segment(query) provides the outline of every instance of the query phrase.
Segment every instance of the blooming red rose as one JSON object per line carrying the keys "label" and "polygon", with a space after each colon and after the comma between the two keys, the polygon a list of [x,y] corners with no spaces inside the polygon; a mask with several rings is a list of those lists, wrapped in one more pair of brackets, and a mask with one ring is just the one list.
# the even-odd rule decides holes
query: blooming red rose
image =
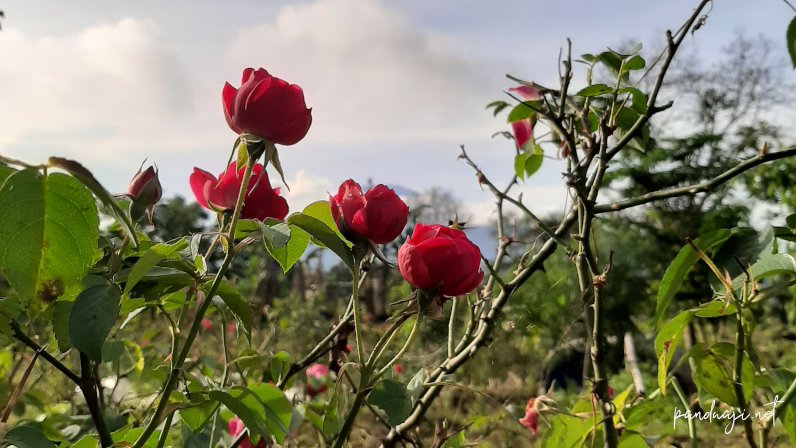
{"label": "blooming red rose", "polygon": [[[236,438],[246,429],[242,421],[235,415],[228,423],[228,429],[231,437]],[[241,442],[238,446],[242,448],[255,448],[255,447],[248,436],[243,438]],[[256,448],[266,448],[266,442],[262,436],[256,446]]]}
{"label": "blooming red rose", "polygon": [[[236,163],[232,162],[224,173],[220,175],[218,179],[210,173],[195,167],[194,172],[190,177],[191,188],[199,204],[206,208],[217,211],[233,210],[239,193],[245,168],[235,170]],[[256,219],[262,221],[268,218],[284,219],[288,212],[288,205],[285,199],[280,196],[280,189],[271,187],[267,173],[259,162],[254,166],[247,190],[240,218],[249,219]]]}
{"label": "blooming red rose", "polygon": [[316,363],[307,368],[306,374],[307,378],[306,391],[309,396],[312,397],[323,392],[327,389],[327,383],[330,379],[329,372],[329,368],[325,365]]}
{"label": "blooming red rose", "polygon": [[341,232],[349,239],[362,239],[371,241],[377,244],[385,244],[399,236],[407,223],[409,210],[407,206],[392,189],[380,184],[363,193],[359,184],[350,179],[340,185],[337,194],[329,199],[332,216]]}
{"label": "blooming red rose", "polygon": [[539,415],[536,404],[536,398],[530,398],[527,403],[524,417],[518,420],[520,424],[521,424],[530,430],[532,435],[536,437],[538,430],[538,425]]}
{"label": "blooming red rose", "polygon": [[398,267],[403,277],[414,287],[423,290],[432,290],[439,287],[442,295],[450,297],[466,294],[476,288],[484,277],[480,265],[481,261],[479,248],[468,239],[463,231],[439,225],[428,225],[417,223],[413,233],[398,251]]}
{"label": "blooming red rose", "polygon": [[281,145],[293,145],[305,137],[312,122],[311,109],[307,108],[301,87],[272,76],[264,69],[245,68],[243,72],[241,87],[236,89],[226,82],[222,94],[225,117],[230,128],[238,134],[249,133]]}

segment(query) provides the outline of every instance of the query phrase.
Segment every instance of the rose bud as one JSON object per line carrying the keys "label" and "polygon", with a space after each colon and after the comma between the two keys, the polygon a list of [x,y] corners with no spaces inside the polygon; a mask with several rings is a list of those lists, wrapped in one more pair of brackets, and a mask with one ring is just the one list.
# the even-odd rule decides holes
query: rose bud
{"label": "rose bud", "polygon": [[[245,168],[235,171],[236,163],[232,162],[224,173],[220,175],[218,179],[210,173],[195,167],[194,172],[190,177],[190,185],[198,203],[203,207],[219,212],[233,210],[239,193]],[[254,165],[241,212],[241,219],[256,219],[262,221],[268,218],[284,219],[288,212],[288,205],[286,201],[280,194],[280,189],[271,187],[267,173],[260,163]]]}
{"label": "rose bud", "polygon": [[311,109],[307,108],[301,87],[272,76],[264,69],[245,68],[243,72],[241,87],[236,89],[226,82],[222,94],[225,117],[230,129],[239,134],[252,134],[276,144],[292,145],[300,141],[307,133],[312,122]]}
{"label": "rose bud", "polygon": [[507,89],[511,92],[518,96],[524,101],[538,101],[542,99],[541,92],[536,88],[532,86],[526,85],[520,85],[520,86]]}
{"label": "rose bud", "polygon": [[400,375],[402,374],[404,370],[401,364],[395,364],[393,367],[394,372],[396,375]]}
{"label": "rose bud", "polygon": [[510,123],[512,130],[512,134],[514,138],[518,152],[522,152],[528,143],[532,140],[533,130],[533,125],[530,118],[526,118],[521,120]]}
{"label": "rose bud", "polygon": [[329,368],[325,365],[316,363],[307,368],[306,374],[307,378],[306,388],[306,392],[311,398],[323,392],[327,389],[327,384],[330,378],[329,375]]}
{"label": "rose bud", "polygon": [[[231,437],[236,438],[246,429],[242,421],[235,415],[228,423],[228,429]],[[245,436],[242,440],[238,446],[242,448],[255,448],[255,447],[248,436]],[[266,442],[262,436],[256,446],[256,448],[266,448]]]}
{"label": "rose bud", "polygon": [[398,263],[399,271],[409,284],[420,290],[429,291],[438,291],[442,296],[453,297],[468,293],[477,287],[483,278],[483,272],[480,267],[481,260],[479,248],[470,241],[463,231],[439,225],[427,225],[418,223],[412,234],[398,251]]}
{"label": "rose bud", "polygon": [[129,184],[126,194],[132,201],[131,213],[134,220],[138,221],[145,211],[148,215],[150,223],[152,222],[152,212],[154,205],[162,198],[162,189],[156,169],[152,166],[143,171],[139,170]]}
{"label": "rose bud", "polygon": [[384,244],[392,241],[399,236],[407,223],[409,210],[407,206],[392,189],[380,184],[363,193],[359,184],[350,179],[341,184],[336,195],[329,198],[331,212],[334,220],[343,235],[350,240],[368,240],[376,244]]}

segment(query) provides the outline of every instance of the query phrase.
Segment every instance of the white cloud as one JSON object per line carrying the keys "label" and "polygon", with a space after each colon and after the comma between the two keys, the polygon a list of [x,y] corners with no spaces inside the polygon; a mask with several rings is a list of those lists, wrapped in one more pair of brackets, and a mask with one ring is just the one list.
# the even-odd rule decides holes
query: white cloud
{"label": "white cloud", "polygon": [[240,30],[229,51],[233,66],[262,65],[274,75],[298,84],[304,88],[309,106],[313,107],[314,123],[307,141],[325,143],[371,142],[374,146],[386,141],[424,141],[444,139],[457,140],[489,132],[489,119],[483,112],[484,105],[495,93],[484,87],[485,79],[475,61],[466,60],[463,52],[446,36],[413,28],[402,15],[376,0],[322,0],[309,4],[286,6],[274,21]]}
{"label": "white cloud", "polygon": [[0,66],[0,85],[4,86],[4,99],[0,105],[0,119],[4,124],[0,145],[26,153],[19,156],[42,158],[54,153],[111,164],[131,163],[153,153],[155,147],[158,151],[184,147],[185,137],[203,128],[195,122],[197,114],[189,78],[180,65],[175,53],[163,39],[160,28],[154,21],[126,18],[116,22],[87,27],[73,33],[59,36],[31,36],[13,28],[4,30],[0,43],[0,54],[7,63]]}
{"label": "white cloud", "polygon": [[[309,174],[307,171],[299,169],[293,178],[286,179],[290,187],[290,192],[283,188],[282,193],[288,201],[291,212],[299,211],[311,203],[328,198],[327,193],[331,191],[332,187],[331,182],[327,179],[323,177]],[[275,186],[279,184],[278,175],[271,174],[271,183]]]}

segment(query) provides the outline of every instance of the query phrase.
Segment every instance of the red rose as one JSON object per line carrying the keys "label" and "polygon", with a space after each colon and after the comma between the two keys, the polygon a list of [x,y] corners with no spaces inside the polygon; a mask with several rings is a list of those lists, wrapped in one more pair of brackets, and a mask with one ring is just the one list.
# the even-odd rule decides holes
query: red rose
{"label": "red rose", "polygon": [[[234,209],[245,169],[235,170],[236,163],[232,162],[224,173],[220,175],[218,179],[208,172],[195,167],[194,172],[190,177],[191,188],[199,204],[206,208],[217,211],[230,210]],[[268,218],[284,219],[288,212],[288,205],[285,199],[279,195],[280,189],[271,187],[267,174],[262,165],[258,163],[254,166],[241,213],[241,218],[248,219],[256,219],[262,221]]]}
{"label": "red rose", "polygon": [[360,239],[369,240],[377,244],[385,244],[399,236],[407,223],[409,210],[407,206],[392,189],[380,184],[370,189],[367,193],[363,194],[360,185],[351,179],[340,185],[337,195],[331,196],[329,200],[332,215],[341,233],[350,239]]}
{"label": "red rose", "polygon": [[404,279],[414,287],[423,290],[432,290],[439,287],[442,295],[450,297],[466,294],[476,288],[483,278],[483,272],[480,267],[480,250],[466,236],[463,231],[439,225],[426,225],[418,223],[411,236],[398,251],[398,267]]}
{"label": "red rose", "polygon": [[310,127],[312,119],[311,112],[306,106],[302,89],[298,86],[272,76],[262,68],[257,69],[247,68],[243,71],[241,87],[236,89],[226,82],[222,94],[225,117],[230,129],[239,134],[250,133],[277,144],[292,145],[304,138]]}

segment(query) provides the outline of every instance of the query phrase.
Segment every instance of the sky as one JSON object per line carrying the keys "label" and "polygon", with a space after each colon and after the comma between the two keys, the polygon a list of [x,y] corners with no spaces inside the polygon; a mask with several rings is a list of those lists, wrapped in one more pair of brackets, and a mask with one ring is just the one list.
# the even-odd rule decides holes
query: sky
{"label": "sky", "polygon": [[[276,76],[303,87],[314,121],[306,139],[279,152],[291,192],[286,192],[292,211],[323,198],[346,179],[402,186],[419,192],[436,185],[453,191],[463,204],[461,216],[477,224],[491,221],[492,196],[480,189],[470,168],[457,158],[462,143],[491,179],[500,184],[511,178],[514,143],[491,135],[508,129],[504,116],[493,117],[484,105],[499,98],[509,100],[504,91],[514,85],[505,74],[550,85],[557,84],[557,58],[568,37],[572,39],[574,56],[632,40],[644,42],[646,48],[662,48],[665,29],[679,27],[697,3],[693,0],[511,1],[447,0],[430,1],[342,0],[274,1],[241,0],[105,1],[7,0],[0,5],[5,14],[0,33],[0,154],[38,164],[53,155],[76,159],[88,167],[111,192],[122,192],[144,159],[158,165],[166,195],[192,196],[187,181],[194,165],[215,173],[222,171],[236,136],[226,125],[221,106],[221,89],[226,81],[239,86],[242,68],[262,66]],[[739,33],[770,36],[784,56],[784,32],[793,13],[781,0],[715,0],[705,27],[685,40],[685,50],[708,61]],[[566,194],[561,177],[562,163],[548,158],[539,173],[520,186],[526,205],[541,215],[563,210]]]}

